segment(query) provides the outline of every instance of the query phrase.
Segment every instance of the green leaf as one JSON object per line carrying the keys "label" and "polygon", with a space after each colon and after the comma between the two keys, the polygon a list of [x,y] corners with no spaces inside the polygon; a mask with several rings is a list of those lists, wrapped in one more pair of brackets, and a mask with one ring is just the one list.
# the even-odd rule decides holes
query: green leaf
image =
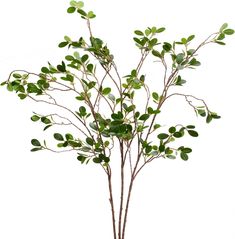
{"label": "green leaf", "polygon": [[76,8],[74,7],[70,7],[67,9],[67,13],[74,13],[76,10]]}
{"label": "green leaf", "polygon": [[36,139],[32,139],[31,142],[32,145],[35,146],[40,147],[41,145],[41,143],[39,142],[40,141]]}
{"label": "green leaf", "polygon": [[23,77],[19,74],[17,73],[15,73],[14,72],[13,77],[18,79]]}
{"label": "green leaf", "polygon": [[229,35],[233,35],[234,34],[234,30],[232,29],[227,29],[223,31],[224,34]]}
{"label": "green leaf", "polygon": [[31,120],[35,122],[39,120],[41,118],[39,116],[35,115],[34,114],[31,118]]}
{"label": "green leaf", "polygon": [[45,131],[53,125],[46,125],[48,126],[44,127],[43,131]]}
{"label": "green leaf", "polygon": [[69,133],[65,134],[66,141],[67,140],[73,140],[74,139],[72,134]]}
{"label": "green leaf", "polygon": [[95,123],[91,122],[90,124],[89,122],[89,126],[94,130],[97,130],[97,127]]}
{"label": "green leaf", "polygon": [[154,130],[155,130],[161,127],[161,125],[159,124],[155,124],[154,126]]}
{"label": "green leaf", "polygon": [[7,90],[11,92],[13,91],[13,86],[11,82],[7,84]]}
{"label": "green leaf", "polygon": [[61,48],[62,48],[68,45],[70,43],[66,42],[63,42],[59,43],[58,47]]}
{"label": "green leaf", "polygon": [[88,137],[86,139],[86,143],[91,146],[95,145],[94,144],[94,140],[92,138]]}
{"label": "green leaf", "polygon": [[166,155],[167,158],[172,159],[176,159],[176,156],[172,155]]}
{"label": "green leaf", "polygon": [[198,137],[199,135],[197,134],[199,133],[193,130],[188,130],[189,135],[193,137]]}
{"label": "green leaf", "polygon": [[165,133],[162,133],[158,135],[158,138],[161,140],[167,139],[169,136],[169,135]]}
{"label": "green leaf", "polygon": [[210,123],[212,120],[213,119],[211,115],[209,114],[208,114],[206,119],[206,123]]}
{"label": "green leaf", "polygon": [[178,132],[176,132],[172,135],[176,138],[181,138],[183,135],[183,133],[176,131]]}
{"label": "green leaf", "polygon": [[220,45],[226,45],[224,42],[215,40],[215,44],[216,43]]}
{"label": "green leaf", "polygon": [[180,154],[181,159],[184,159],[182,160],[187,161],[188,159],[188,155],[186,153],[182,152]]}
{"label": "green leaf", "polygon": [[156,33],[160,33],[166,30],[164,29],[166,28],[162,27],[158,29],[157,28]]}
{"label": "green leaf", "polygon": [[93,68],[94,68],[93,64],[89,64],[87,65],[87,69],[91,74],[93,72]]}
{"label": "green leaf", "polygon": [[165,150],[165,146],[161,144],[159,147],[159,151],[162,152],[166,151]]}
{"label": "green leaf", "polygon": [[221,33],[217,38],[217,40],[223,40],[225,38],[225,34],[223,33]]}
{"label": "green leaf", "polygon": [[59,141],[64,141],[64,140],[63,136],[59,133],[55,133],[54,136],[55,139]]}
{"label": "green leaf", "polygon": [[187,154],[187,153],[191,153],[192,151],[192,149],[190,148],[183,148],[181,151]]}
{"label": "green leaf", "polygon": [[81,57],[81,61],[84,63],[88,60],[89,56],[86,54]]}
{"label": "green leaf", "polygon": [[96,17],[96,16],[93,11],[89,11],[87,15],[89,19],[92,19]]}
{"label": "green leaf", "polygon": [[18,94],[18,97],[22,100],[26,98],[27,96],[27,94],[23,94],[22,93]]}
{"label": "green leaf", "polygon": [[81,143],[75,141],[69,140],[68,139],[68,143],[71,147],[76,148],[83,146],[81,144]]}
{"label": "green leaf", "polygon": [[144,34],[142,31],[138,30],[134,31],[135,34],[141,36],[145,35]]}
{"label": "green leaf", "polygon": [[81,15],[85,17],[87,16],[87,13],[81,9],[77,9],[77,12]]}
{"label": "green leaf", "polygon": [[75,60],[73,56],[69,55],[68,55],[64,58],[68,61],[72,61]]}
{"label": "green leaf", "polygon": [[194,58],[188,63],[192,66],[199,66],[202,64]]}
{"label": "green leaf", "polygon": [[95,157],[94,159],[93,157],[93,162],[98,164],[99,163],[103,162],[102,161],[102,159],[97,157]]}
{"label": "green leaf", "polygon": [[34,152],[42,150],[41,146],[40,148],[35,148],[31,149],[31,152]]}
{"label": "green leaf", "polygon": [[148,114],[144,114],[140,116],[139,120],[145,121],[151,116]]}
{"label": "green leaf", "polygon": [[84,106],[80,106],[82,107],[79,107],[79,111],[81,115],[81,116],[85,116],[86,114],[86,108]]}
{"label": "green leaf", "polygon": [[162,57],[161,53],[155,50],[152,50],[152,54],[157,57],[159,58],[163,58]]}
{"label": "green leaf", "polygon": [[152,95],[153,99],[157,101],[158,101],[159,97],[159,95],[155,92],[153,92]]}
{"label": "green leaf", "polygon": [[195,37],[195,35],[191,35],[187,38],[187,42],[188,42],[192,41]]}
{"label": "green leaf", "polygon": [[220,28],[220,32],[221,32],[227,28],[228,26],[227,22],[226,24],[225,22]]}
{"label": "green leaf", "polygon": [[180,64],[183,62],[184,58],[184,54],[183,53],[179,53],[176,57],[176,61],[179,65]]}
{"label": "green leaf", "polygon": [[51,120],[45,117],[41,117],[41,121],[45,124],[50,124],[51,122]]}
{"label": "green leaf", "polygon": [[82,162],[80,163],[84,163],[86,159],[86,157],[81,155],[80,155],[76,158],[80,161]]}
{"label": "green leaf", "polygon": [[111,91],[111,88],[107,87],[108,88],[104,88],[102,91],[103,96],[104,95],[108,95]]}
{"label": "green leaf", "polygon": [[50,70],[46,67],[42,67],[41,70],[41,72],[46,74],[50,73]]}
{"label": "green leaf", "polygon": [[170,127],[169,129],[169,133],[171,133],[171,134],[176,132],[176,128],[174,127]]}
{"label": "green leaf", "polygon": [[168,52],[172,49],[172,45],[170,43],[166,42],[164,42],[163,49],[167,52]]}
{"label": "green leaf", "polygon": [[195,129],[195,126],[193,125],[187,125],[186,128],[191,129]]}
{"label": "green leaf", "polygon": [[106,163],[108,163],[110,160],[111,159],[103,154],[99,154],[99,158]]}

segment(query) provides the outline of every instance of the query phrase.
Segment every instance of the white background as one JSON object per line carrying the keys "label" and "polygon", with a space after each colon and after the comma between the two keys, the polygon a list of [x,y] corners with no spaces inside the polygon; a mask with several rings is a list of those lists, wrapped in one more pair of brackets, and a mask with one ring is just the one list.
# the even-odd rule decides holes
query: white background
{"label": "white background", "polygon": [[[178,160],[160,160],[152,163],[139,178],[134,189],[126,238],[197,239],[235,239],[235,196],[234,115],[234,71],[235,67],[234,58],[235,47],[234,36],[227,39],[227,46],[211,45],[199,52],[202,66],[186,75],[189,82],[184,90],[205,99],[212,109],[222,115],[222,119],[207,125],[201,118],[197,119],[189,107],[182,101],[176,99],[167,105],[165,111],[167,123],[183,122],[194,123],[198,126],[200,137],[196,139],[187,139],[187,143],[194,148],[188,163]],[[40,126],[31,122],[30,117],[37,106],[31,102],[18,100],[17,96],[0,88],[0,106],[1,110],[0,123],[0,238],[5,239],[69,239],[82,238],[86,239],[97,238],[110,239],[112,235],[106,181],[102,171],[92,164],[85,166],[80,165],[74,154],[58,155],[48,152],[30,153],[30,139],[36,137],[43,137]],[[161,35],[161,39],[171,41],[196,33],[196,44],[215,31],[225,22],[230,23],[231,27],[235,28],[235,19],[233,1],[188,1],[184,0],[174,1],[167,0],[161,1],[152,0],[138,1],[123,0],[119,1],[98,0],[94,1],[86,1],[86,9],[94,10],[97,15],[93,25],[95,34],[105,39],[116,57],[122,75],[128,74],[138,61],[139,54],[132,41],[133,30],[142,29],[148,26],[166,26],[167,32]],[[67,52],[56,47],[66,34],[76,39],[87,32],[81,18],[66,13],[68,1],[48,0],[35,1],[25,0],[12,0],[0,2],[0,22],[1,26],[0,49],[0,81],[6,80],[10,71],[14,69],[25,69],[37,72],[49,61],[59,62]],[[153,88],[159,77],[149,74],[149,81]]]}

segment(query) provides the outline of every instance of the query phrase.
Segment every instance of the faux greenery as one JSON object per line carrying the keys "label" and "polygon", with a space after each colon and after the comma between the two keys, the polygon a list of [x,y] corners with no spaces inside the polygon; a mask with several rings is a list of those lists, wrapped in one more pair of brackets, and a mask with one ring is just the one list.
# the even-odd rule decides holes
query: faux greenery
{"label": "faux greenery", "polygon": [[[197,115],[205,118],[207,123],[220,118],[215,112],[211,111],[205,101],[190,94],[177,93],[179,89],[187,82],[182,76],[182,72],[186,69],[194,69],[201,65],[198,56],[200,49],[209,44],[225,45],[224,40],[227,36],[235,33],[233,29],[228,28],[228,24],[223,24],[219,30],[208,37],[197,46],[193,46],[194,35],[187,36],[173,42],[160,42],[157,37],[165,31],[164,27],[150,27],[140,30],[135,30],[133,40],[140,54],[140,59],[136,67],[124,76],[121,75],[111,51],[103,40],[94,35],[91,26],[91,20],[97,16],[92,12],[83,10],[83,2],[71,1],[70,6],[66,11],[70,14],[74,13],[81,16],[88,28],[89,38],[81,37],[76,41],[65,35],[63,41],[57,45],[61,48],[67,47],[69,53],[61,62],[56,65],[49,63],[41,68],[41,72],[35,73],[23,70],[12,71],[8,79],[0,85],[6,86],[9,91],[16,93],[21,100],[29,99],[59,109],[51,114],[34,113],[31,118],[33,122],[43,124],[43,130],[53,135],[57,148],[49,146],[45,140],[32,139],[31,143],[33,147],[31,151],[48,150],[54,152],[63,152],[74,151],[74,157],[82,164],[93,163],[100,167],[107,176],[112,217],[113,239],[124,239],[126,228],[128,211],[133,185],[137,177],[144,167],[159,158],[173,159],[178,158],[187,161],[192,150],[188,145],[180,145],[180,138],[189,136],[198,138],[198,134],[192,122],[185,126],[181,124],[165,126],[158,125],[158,117],[165,103],[169,98],[177,96],[183,97]],[[159,64],[163,65],[162,89],[150,89],[145,74],[141,71],[147,57],[151,58],[155,67]],[[118,170],[120,174],[120,198],[113,198],[112,179],[112,170]],[[74,99],[76,107],[68,107],[62,99],[66,94]],[[53,126],[68,128],[68,133],[53,132]],[[141,92],[145,96],[140,103],[136,98],[136,92]],[[112,160],[119,161],[120,168],[112,168]],[[116,209],[114,201],[119,200],[119,205]],[[127,187],[126,192],[123,187]],[[119,154],[115,154],[118,150]]]}

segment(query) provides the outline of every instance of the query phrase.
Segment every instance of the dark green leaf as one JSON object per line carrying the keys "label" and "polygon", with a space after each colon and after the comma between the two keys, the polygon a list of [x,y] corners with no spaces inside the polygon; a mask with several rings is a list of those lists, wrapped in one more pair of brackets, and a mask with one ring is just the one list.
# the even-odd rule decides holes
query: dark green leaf
{"label": "dark green leaf", "polygon": [[31,142],[32,145],[35,146],[40,147],[41,145],[41,143],[39,142],[40,141],[36,139],[32,139]]}
{"label": "dark green leaf", "polygon": [[187,125],[186,128],[191,129],[195,129],[195,126],[193,125]]}
{"label": "dark green leaf", "polygon": [[66,140],[73,140],[73,135],[69,133],[68,132],[65,136]]}
{"label": "dark green leaf", "polygon": [[170,43],[166,42],[164,42],[163,47],[163,49],[167,52],[168,52],[172,49],[172,45]]}
{"label": "dark green leaf", "polygon": [[18,79],[22,77],[20,74],[16,73],[15,74],[14,72],[13,77]]}
{"label": "dark green leaf", "polygon": [[158,135],[158,138],[161,140],[167,139],[169,136],[169,135],[165,133],[162,133]]}
{"label": "dark green leaf", "polygon": [[42,150],[42,148],[35,148],[31,149],[31,152],[34,152]]}
{"label": "dark green leaf", "polygon": [[191,153],[192,151],[192,149],[190,148],[183,148],[181,151],[187,154],[187,153]]}
{"label": "dark green leaf", "polygon": [[102,159],[97,157],[95,157],[94,159],[93,157],[93,162],[96,163],[101,163],[102,161]]}
{"label": "dark green leaf", "polygon": [[176,128],[174,127],[170,127],[169,129],[169,133],[171,133],[171,134],[176,132]]}
{"label": "dark green leaf", "polygon": [[77,12],[81,15],[86,17],[87,15],[87,13],[81,9],[77,9]]}
{"label": "dark green leaf", "polygon": [[44,129],[44,131],[51,127],[53,125],[46,125],[48,126],[44,127],[43,131]]}
{"label": "dark green leaf", "polygon": [[80,155],[76,158],[80,161],[82,162],[80,163],[85,163],[83,162],[87,159],[85,158],[87,157]]}
{"label": "dark green leaf", "polygon": [[162,152],[166,151],[165,150],[165,146],[164,145],[160,145],[159,147],[159,151]]}
{"label": "dark green leaf", "polygon": [[51,122],[51,120],[45,117],[41,117],[41,121],[45,124],[50,124]]}
{"label": "dark green leaf", "polygon": [[140,116],[139,120],[145,121],[151,116],[148,114],[144,114]]}
{"label": "dark green leaf", "polygon": [[89,56],[86,54],[81,57],[81,61],[84,63],[88,60]]}
{"label": "dark green leaf", "polygon": [[144,34],[142,31],[138,30],[134,31],[135,34],[141,36],[145,35]]}
{"label": "dark green leaf", "polygon": [[188,155],[186,153],[182,152],[180,154],[181,159],[185,160],[186,162],[188,159]]}
{"label": "dark green leaf", "polygon": [[226,45],[224,42],[220,41],[216,41],[214,42],[220,45]]}
{"label": "dark green leaf", "polygon": [[207,123],[210,123],[212,120],[213,119],[211,115],[209,114],[208,113],[206,120]]}
{"label": "dark green leaf", "polygon": [[176,132],[172,135],[176,138],[179,138],[183,136],[184,135],[180,132]]}
{"label": "dark green leaf", "polygon": [[81,115],[81,116],[85,116],[86,114],[86,108],[84,106],[80,106],[82,107],[79,107],[79,111]]}
{"label": "dark green leaf", "polygon": [[198,137],[198,133],[196,131],[192,130],[188,130],[189,135],[193,137]]}
{"label": "dark green leaf", "polygon": [[94,68],[93,64],[89,64],[87,65],[87,69],[91,74],[93,72],[93,68]]}
{"label": "dark green leaf", "polygon": [[59,141],[64,141],[64,140],[63,136],[59,133],[55,133],[54,136],[55,139]]}
{"label": "dark green leaf", "polygon": [[94,144],[94,140],[92,138],[88,137],[86,139],[86,143],[91,146],[95,145]]}
{"label": "dark green leaf", "polygon": [[63,42],[59,43],[58,47],[61,48],[62,48],[68,45],[70,43],[68,42]]}

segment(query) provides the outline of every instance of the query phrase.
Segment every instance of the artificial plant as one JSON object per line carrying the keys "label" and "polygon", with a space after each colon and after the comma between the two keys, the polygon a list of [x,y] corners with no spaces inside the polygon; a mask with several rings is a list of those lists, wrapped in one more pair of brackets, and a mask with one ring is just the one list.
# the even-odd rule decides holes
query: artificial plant
{"label": "artificial plant", "polygon": [[[186,83],[182,76],[182,72],[186,69],[194,69],[201,65],[197,55],[200,49],[209,44],[225,45],[224,38],[234,33],[233,29],[228,28],[228,24],[224,23],[219,30],[208,37],[197,46],[193,46],[194,34],[173,42],[162,42],[158,41],[158,35],[165,31],[165,27],[147,27],[146,29],[134,31],[134,42],[141,55],[136,67],[132,69],[123,77],[120,72],[111,51],[101,38],[97,37],[92,31],[91,22],[96,16],[93,11],[85,12],[83,2],[71,1],[70,6],[66,11],[71,14],[75,13],[81,16],[87,26],[89,36],[74,40],[67,36],[58,46],[62,48],[67,46],[69,53],[56,67],[51,63],[41,68],[41,72],[35,73],[24,70],[15,70],[11,72],[8,79],[0,85],[6,85],[8,90],[16,93],[21,100],[27,99],[53,107],[59,110],[50,114],[34,113],[31,118],[32,121],[44,125],[43,130],[53,135],[57,148],[49,146],[46,140],[32,139],[32,151],[47,150],[54,152],[63,152],[74,151],[74,157],[82,164],[93,163],[100,167],[107,176],[112,217],[113,239],[125,239],[126,224],[132,189],[136,178],[145,166],[158,158],[174,159],[178,156],[183,160],[188,160],[188,156],[192,151],[191,147],[179,145],[178,140],[186,135],[197,137],[198,133],[192,123],[185,125],[180,124],[164,127],[157,123],[157,119],[166,101],[170,98],[176,96],[183,97],[192,108],[198,116],[205,117],[207,123],[220,117],[208,107],[205,101],[190,94],[178,93],[178,89]],[[147,57],[152,58],[154,65],[162,64],[164,69],[162,83],[162,89],[150,89],[142,67]],[[120,198],[113,198],[112,179],[112,170],[119,170],[120,176]],[[53,126],[60,126],[56,128],[68,127],[68,133],[53,132]],[[76,106],[67,105],[64,100],[66,94],[74,100]],[[141,102],[137,102],[136,95],[140,90],[144,96]],[[112,160],[119,161],[120,167],[112,168]],[[117,209],[114,201],[120,200]],[[114,155],[114,149],[118,150],[119,154]],[[127,187],[126,195],[124,188]]]}

